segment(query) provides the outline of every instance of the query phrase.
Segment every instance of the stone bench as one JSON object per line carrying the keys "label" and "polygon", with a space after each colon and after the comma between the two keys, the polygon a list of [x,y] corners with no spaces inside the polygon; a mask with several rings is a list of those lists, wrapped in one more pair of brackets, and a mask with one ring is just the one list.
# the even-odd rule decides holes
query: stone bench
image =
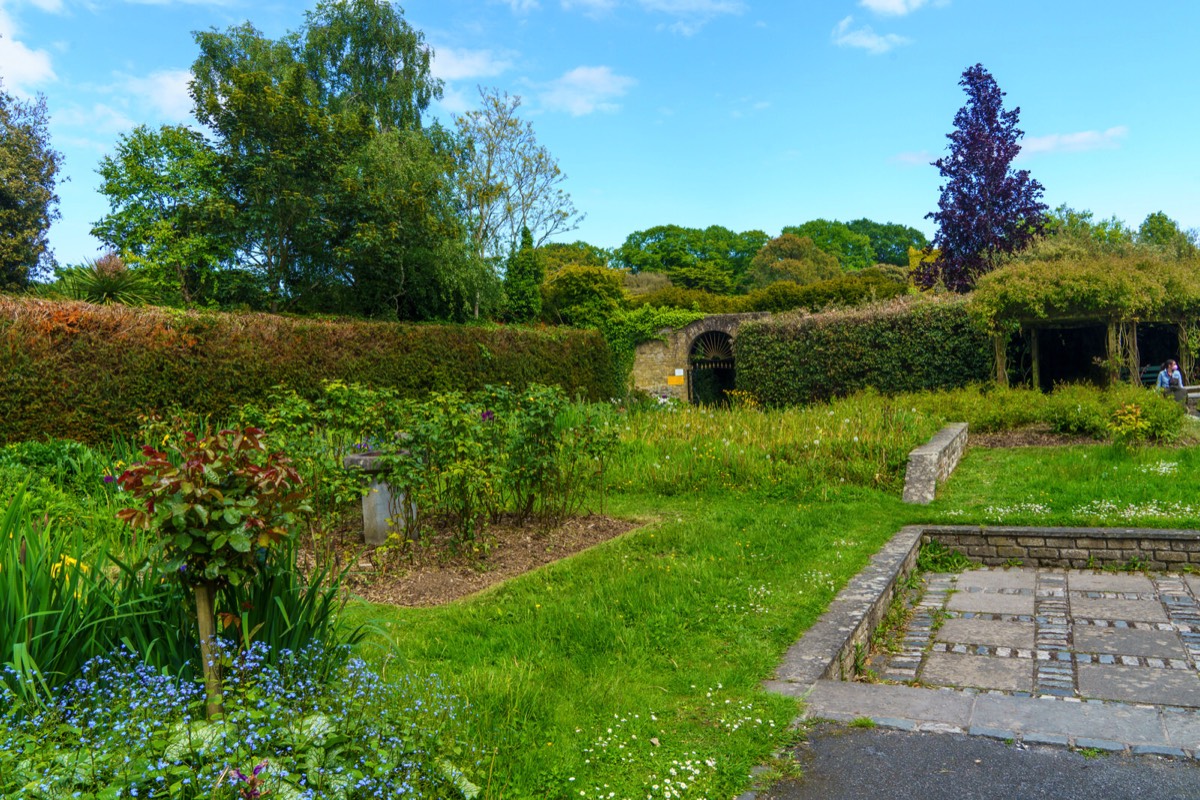
{"label": "stone bench", "polygon": [[903,493],[903,502],[914,504],[930,504],[935,498],[937,484],[945,481],[956,467],[966,447],[968,432],[968,423],[953,423],[946,426],[933,436],[929,442],[911,451],[908,462]]}
{"label": "stone bench", "polygon": [[409,503],[407,515],[394,513],[397,509],[404,509],[407,499],[404,493],[393,494],[390,484],[386,480],[387,469],[383,465],[383,455],[372,452],[345,456],[344,461],[345,468],[360,470],[368,476],[368,487],[361,501],[363,520],[364,543],[371,546],[385,545],[393,532],[404,534],[408,533],[408,520],[415,517],[416,508],[414,503]]}

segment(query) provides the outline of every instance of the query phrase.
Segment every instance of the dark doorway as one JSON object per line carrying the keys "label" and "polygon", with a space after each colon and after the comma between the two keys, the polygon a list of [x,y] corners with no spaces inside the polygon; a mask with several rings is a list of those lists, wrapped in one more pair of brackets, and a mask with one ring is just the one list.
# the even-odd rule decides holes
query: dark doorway
{"label": "dark doorway", "polygon": [[1140,367],[1156,366],[1157,370],[1152,370],[1155,376],[1166,360],[1171,359],[1179,360],[1179,342],[1177,329],[1174,325],[1166,324],[1138,324],[1137,335]]}
{"label": "dark doorway", "polygon": [[1037,329],[1035,334],[1038,338],[1039,386],[1043,391],[1051,391],[1055,384],[1088,382],[1102,387],[1106,382],[1106,374],[1100,363],[1107,357],[1107,327],[1102,325]]}
{"label": "dark doorway", "polygon": [[690,393],[692,402],[699,405],[723,405],[728,402],[726,393],[736,388],[732,337],[720,331],[710,331],[700,335],[694,341],[689,352],[690,372]]}

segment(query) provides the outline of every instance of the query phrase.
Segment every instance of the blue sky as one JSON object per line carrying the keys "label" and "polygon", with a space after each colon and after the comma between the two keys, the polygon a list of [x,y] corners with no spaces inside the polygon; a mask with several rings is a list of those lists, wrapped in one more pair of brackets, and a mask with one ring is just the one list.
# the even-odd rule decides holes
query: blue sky
{"label": "blue sky", "polygon": [[[993,73],[1026,133],[1020,164],[1046,187],[1045,201],[1117,216],[1136,227],[1151,212],[1162,210],[1186,228],[1200,227],[1200,163],[1195,148],[1200,125],[1200,3],[1184,0],[1137,3],[1097,0],[591,0],[409,0],[403,14],[436,51],[435,72],[446,81],[445,98],[430,111],[445,121],[473,106],[479,84],[522,96],[522,112],[568,176],[565,187],[587,219],[564,239],[615,247],[631,232],[662,224],[760,229],[774,236],[781,227],[819,217],[900,222],[934,233],[924,215],[936,208],[939,178],[928,162],[944,152],[954,113],[965,101],[958,79],[965,68],[979,61]],[[307,3],[234,0],[0,0],[0,76],[9,92],[47,96],[53,145],[64,154],[59,221],[50,234],[59,262],[71,265],[99,252],[87,230],[108,210],[94,170],[122,133],[134,125],[188,121],[187,72],[196,52],[190,32],[249,21],[273,37],[300,26]]]}

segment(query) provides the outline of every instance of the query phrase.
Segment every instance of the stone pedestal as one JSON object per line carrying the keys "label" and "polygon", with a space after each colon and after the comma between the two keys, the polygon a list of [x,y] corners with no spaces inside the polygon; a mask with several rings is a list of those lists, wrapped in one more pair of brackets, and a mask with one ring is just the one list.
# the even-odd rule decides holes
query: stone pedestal
{"label": "stone pedestal", "polygon": [[399,512],[407,507],[409,511],[408,519],[415,517],[415,504],[409,503],[404,493],[394,494],[386,479],[386,470],[381,464],[381,456],[377,453],[364,453],[345,456],[344,463],[347,468],[361,470],[369,476],[368,488],[361,501],[363,519],[364,541],[367,545],[378,546],[386,544],[390,535],[396,533],[403,535],[407,533],[406,516]]}

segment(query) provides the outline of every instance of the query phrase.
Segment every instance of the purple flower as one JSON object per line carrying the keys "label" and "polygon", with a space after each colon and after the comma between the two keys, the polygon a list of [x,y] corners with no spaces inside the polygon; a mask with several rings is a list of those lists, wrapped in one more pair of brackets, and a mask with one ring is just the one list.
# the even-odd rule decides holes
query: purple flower
{"label": "purple flower", "polygon": [[105,475],[103,478],[103,482],[106,484],[110,484],[114,483],[117,479],[111,475]]}
{"label": "purple flower", "polygon": [[483,422],[490,422],[494,420],[494,411],[489,409],[482,412],[481,418]]}

